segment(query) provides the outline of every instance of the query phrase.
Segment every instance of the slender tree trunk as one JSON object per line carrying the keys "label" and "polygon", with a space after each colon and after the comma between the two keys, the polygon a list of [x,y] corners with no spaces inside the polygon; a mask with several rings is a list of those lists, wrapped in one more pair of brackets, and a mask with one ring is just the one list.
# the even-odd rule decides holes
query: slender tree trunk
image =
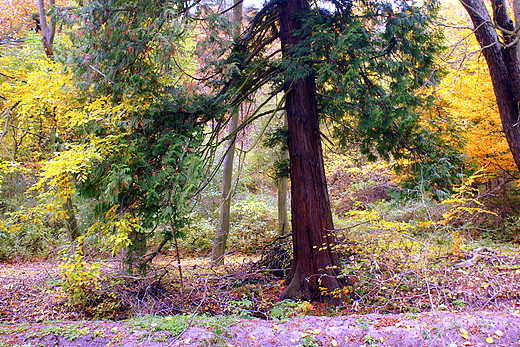
{"label": "slender tree trunk", "polygon": [[[53,56],[53,47],[56,25],[54,19],[51,17],[48,24],[47,19],[45,5],[43,0],[37,0],[39,12],[40,26],[44,51],[47,57],[50,58]],[[71,196],[69,195],[63,204],[62,207],[65,213],[64,223],[67,234],[71,243],[74,244],[74,242],[81,234],[78,225]],[[56,130],[54,127],[51,132],[50,139],[51,145],[54,145],[56,141]],[[49,0],[49,6],[55,6],[55,0]]]}
{"label": "slender tree trunk", "polygon": [[[519,124],[520,76],[516,45],[512,44],[506,47],[500,43],[497,32],[492,26],[492,21],[482,0],[460,0],[470,16],[475,28],[475,34],[487,63],[490,73],[504,133],[517,167],[520,169],[520,128]],[[507,5],[501,0],[493,0],[492,2],[495,14],[494,19],[500,27],[512,32],[514,29],[507,13]],[[506,45],[513,43],[514,37],[503,32]]]}
{"label": "slender tree trunk", "polygon": [[[49,24],[47,24],[47,18],[45,8],[44,0],[37,0],[39,11],[40,26],[42,37],[42,41],[43,47],[47,57],[53,57],[53,44],[55,33],[55,23],[53,18],[49,19]],[[55,0],[49,0],[49,6],[55,6]]]}
{"label": "slender tree trunk", "polygon": [[[285,88],[288,92],[286,99],[286,108],[288,121],[291,187],[292,233],[294,258],[290,274],[286,280],[287,287],[281,294],[281,298],[297,298],[324,301],[334,304],[341,302],[341,298],[331,294],[342,288],[344,283],[339,277],[339,261],[333,249],[334,243],[332,216],[325,177],[316,98],[316,88],[314,75],[303,78],[286,81]],[[288,0],[280,2],[280,35],[284,58],[293,55],[292,46],[300,42],[300,38],[294,34],[302,27],[298,17],[309,11],[307,2],[303,0]]]}
{"label": "slender tree trunk", "polygon": [[[81,235],[78,225],[71,196],[69,195],[65,201],[62,205],[65,215],[63,221],[67,234],[68,238],[72,245],[72,252],[74,249],[74,243],[77,238]],[[49,142],[51,146],[51,150],[54,150],[53,146],[56,146],[56,127],[52,127],[49,138]],[[60,150],[59,144],[55,150],[59,152]]]}
{"label": "slender tree trunk", "polygon": [[[289,231],[289,224],[287,206],[287,197],[288,177],[283,176],[278,178],[278,236],[282,237],[287,235]],[[289,158],[289,154],[288,150],[284,148],[281,154],[281,161],[284,162]],[[287,116],[288,115],[284,114],[284,129],[287,129]]]}
{"label": "slender tree trunk", "polygon": [[74,243],[77,238],[81,235],[78,225],[73,204],[72,199],[69,195],[66,200],[62,207],[65,212],[64,224],[70,241]]}
{"label": "slender tree trunk", "polygon": [[[224,260],[228,237],[230,229],[230,209],[232,194],[232,175],[233,169],[236,138],[236,131],[238,124],[239,108],[233,110],[231,121],[229,125],[229,132],[231,136],[228,142],[228,146],[226,156],[223,165],[222,192],[219,220],[219,224],[213,241],[212,248],[211,266],[219,266],[224,264]],[[242,1],[237,0],[233,1],[235,6],[233,10],[235,27],[234,34],[235,40],[239,37],[241,30],[243,6]]]}
{"label": "slender tree trunk", "polygon": [[[223,165],[222,192],[220,210],[219,223],[213,242],[212,249],[211,266],[219,266],[224,264],[224,260],[228,235],[230,230],[230,208],[232,196],[232,174],[233,170],[236,135],[232,135],[228,142],[228,148]],[[237,128],[238,118],[238,109],[234,109],[229,127],[230,134],[234,134]]]}

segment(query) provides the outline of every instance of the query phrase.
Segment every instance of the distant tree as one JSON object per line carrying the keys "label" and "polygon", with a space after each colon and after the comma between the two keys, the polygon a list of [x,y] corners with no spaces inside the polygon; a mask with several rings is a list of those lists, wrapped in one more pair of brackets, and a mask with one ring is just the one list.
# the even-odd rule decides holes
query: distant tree
{"label": "distant tree", "polygon": [[[231,118],[229,124],[229,133],[230,137],[228,141],[223,165],[222,186],[222,191],[219,216],[219,221],[212,246],[211,262],[212,266],[224,265],[224,260],[228,235],[230,231],[230,211],[233,192],[232,185],[232,181],[234,162],[234,158],[238,124],[239,120],[240,105],[230,110]],[[233,34],[235,40],[241,35],[242,24],[243,0],[237,0],[234,2],[233,15]]]}

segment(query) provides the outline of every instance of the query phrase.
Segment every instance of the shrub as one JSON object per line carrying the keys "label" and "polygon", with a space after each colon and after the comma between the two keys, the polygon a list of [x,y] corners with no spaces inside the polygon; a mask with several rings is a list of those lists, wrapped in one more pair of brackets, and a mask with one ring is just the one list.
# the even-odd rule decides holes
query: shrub
{"label": "shrub", "polygon": [[242,200],[237,202],[232,205],[231,213],[232,221],[231,219],[232,229],[228,244],[229,249],[236,249],[243,252],[253,252],[264,247],[266,243],[276,237],[277,223],[277,208],[274,201],[270,201],[268,197],[256,196],[251,195]]}

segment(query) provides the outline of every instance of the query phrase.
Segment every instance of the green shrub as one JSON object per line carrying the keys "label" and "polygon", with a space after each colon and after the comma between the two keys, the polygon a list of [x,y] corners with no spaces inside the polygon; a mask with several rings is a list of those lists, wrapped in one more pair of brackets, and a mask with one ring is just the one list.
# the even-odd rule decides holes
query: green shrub
{"label": "green shrub", "polygon": [[232,204],[231,213],[231,221],[232,229],[228,244],[228,248],[238,250],[244,252],[253,252],[263,247],[276,236],[277,226],[277,209],[276,204],[267,197],[250,195],[244,199]]}
{"label": "green shrub", "polygon": [[211,253],[212,241],[215,234],[216,226],[216,222],[205,218],[195,217],[191,223],[182,228],[179,241],[179,247],[183,250],[189,253]]}
{"label": "green shrub", "polygon": [[[274,200],[269,197],[254,195],[248,195],[243,199],[233,203],[231,209],[231,229],[227,244],[228,249],[245,253],[250,253],[260,249],[267,243],[276,237],[277,223],[277,208]],[[190,253],[207,253],[211,252],[212,243],[218,223],[216,220],[203,218],[199,217],[195,217],[192,222],[181,230],[181,237],[179,241],[180,248]]]}
{"label": "green shrub", "polygon": [[54,228],[48,226],[37,224],[30,224],[14,225],[0,221],[0,259],[6,260],[15,258],[22,259],[46,258],[55,253],[54,251],[62,244],[66,242],[62,234]]}

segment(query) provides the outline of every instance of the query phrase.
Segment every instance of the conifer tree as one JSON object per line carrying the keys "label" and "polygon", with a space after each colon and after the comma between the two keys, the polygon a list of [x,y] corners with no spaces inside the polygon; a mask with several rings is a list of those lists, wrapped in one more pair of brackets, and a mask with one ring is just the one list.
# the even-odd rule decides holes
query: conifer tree
{"label": "conifer tree", "polygon": [[[238,102],[263,85],[271,85],[273,94],[283,94],[288,121],[288,144],[290,159],[292,230],[294,261],[281,298],[300,298],[340,303],[343,286],[350,284],[348,280],[341,277],[339,262],[334,250],[334,230],[323,164],[320,123],[330,123],[333,135],[345,149],[354,145],[370,158],[400,158],[414,156],[431,166],[441,154],[456,162],[461,160],[455,153],[443,153],[441,142],[419,126],[419,111],[430,103],[425,93],[419,93],[436,83],[438,73],[435,67],[435,57],[440,48],[441,37],[432,21],[436,9],[435,3],[427,2],[421,7],[402,2],[397,3],[341,1],[332,1],[321,7],[311,7],[307,0],[288,0],[269,2],[253,20],[245,36],[237,43],[229,61],[240,69],[240,77],[225,85],[221,95],[230,95],[231,105]],[[435,183],[441,186],[455,174],[453,169]],[[281,54],[273,48],[279,38]]]}

